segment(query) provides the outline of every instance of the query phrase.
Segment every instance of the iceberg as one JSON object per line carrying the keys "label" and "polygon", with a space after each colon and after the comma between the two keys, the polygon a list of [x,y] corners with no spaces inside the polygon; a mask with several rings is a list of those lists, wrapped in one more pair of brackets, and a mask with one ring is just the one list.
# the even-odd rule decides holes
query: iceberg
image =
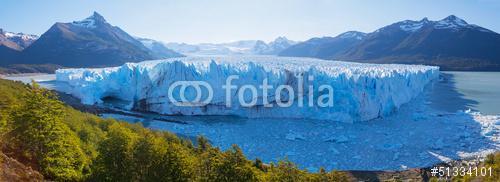
{"label": "iceberg", "polygon": [[[148,61],[137,63],[127,63],[119,67],[88,69],[61,69],[56,71],[56,79],[69,85],[67,92],[81,99],[83,104],[98,104],[109,98],[117,99],[128,102],[124,109],[152,112],[167,115],[231,115],[252,118],[285,118],[312,119],[347,122],[364,121],[389,115],[421,93],[424,87],[439,76],[439,67],[418,65],[382,64],[371,64],[324,60],[309,58],[262,56],[210,56],[206,57],[187,57]],[[212,88],[204,88],[200,91],[195,88],[170,89],[178,81],[193,81],[207,83]],[[200,92],[202,98],[209,101],[199,105],[178,105],[181,89],[186,98],[193,100]],[[331,100],[331,104],[326,107],[316,104],[316,100],[327,98]],[[262,86],[265,81],[272,89],[267,94],[263,92]],[[318,89],[325,85],[332,89],[333,93]],[[283,100],[291,104],[285,107],[276,107]],[[233,88],[227,89],[228,78],[238,76],[230,80]],[[283,84],[287,89],[276,91]],[[250,106],[240,104],[247,103],[257,100]],[[256,87],[257,92],[249,88],[248,85]],[[274,106],[268,108],[269,103]]]}

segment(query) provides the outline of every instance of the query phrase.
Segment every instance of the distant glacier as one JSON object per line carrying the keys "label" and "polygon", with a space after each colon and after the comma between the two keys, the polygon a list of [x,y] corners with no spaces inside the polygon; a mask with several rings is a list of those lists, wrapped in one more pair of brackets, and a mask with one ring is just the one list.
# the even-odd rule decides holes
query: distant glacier
{"label": "distant glacier", "polygon": [[[70,86],[69,93],[81,99],[82,103],[89,104],[102,103],[105,98],[118,99],[129,102],[125,109],[152,112],[168,115],[232,115],[251,118],[300,118],[348,122],[363,121],[386,116],[396,111],[401,105],[406,103],[421,93],[426,85],[439,76],[439,68],[433,66],[386,64],[367,64],[324,60],[308,58],[297,58],[266,56],[213,56],[209,57],[193,57],[175,58],[134,63],[127,63],[119,67],[92,69],[62,69],[56,71],[56,77],[58,81],[67,82]],[[180,106],[170,98],[179,98],[179,88],[171,93],[170,86],[180,81],[194,81],[208,83],[212,88],[212,98],[202,105]],[[186,97],[192,100],[200,93],[206,95],[210,92],[205,88],[200,92],[193,87],[185,89]],[[317,105],[316,100],[330,96],[333,104],[326,107]],[[272,89],[267,94],[262,91],[262,82],[267,82]],[[237,79],[230,80],[233,88],[229,89],[222,87],[228,83],[228,78],[237,75]],[[334,90],[332,95],[320,89],[323,84]],[[241,100],[246,103],[256,100],[252,106],[242,106]],[[291,103],[288,107],[276,107],[281,102]],[[276,91],[281,86],[288,89]],[[265,103],[270,103],[273,107],[267,107]],[[252,85],[255,89],[245,89]]]}

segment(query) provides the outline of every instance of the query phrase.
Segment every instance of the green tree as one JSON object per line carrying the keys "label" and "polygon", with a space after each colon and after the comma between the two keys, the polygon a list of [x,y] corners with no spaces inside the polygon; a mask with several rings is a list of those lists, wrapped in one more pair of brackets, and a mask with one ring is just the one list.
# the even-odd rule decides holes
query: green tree
{"label": "green tree", "polygon": [[[7,119],[6,115],[2,112],[0,112],[0,144],[2,143],[3,135],[4,135],[6,130],[7,130]],[[0,105],[0,110],[2,109]]]}
{"label": "green tree", "polygon": [[224,157],[222,161],[222,164],[219,169],[223,177],[229,181],[256,181],[256,175],[252,169],[252,163],[246,159],[241,149],[237,145],[233,145],[230,149],[224,152]]}
{"label": "green tree", "polygon": [[254,167],[262,171],[266,171],[267,170],[263,162],[258,158],[256,158],[253,164]]}
{"label": "green tree", "polygon": [[85,157],[80,147],[80,143],[78,137],[61,121],[64,116],[64,106],[60,101],[56,100],[54,95],[50,92],[41,88],[33,81],[31,90],[22,96],[20,106],[12,112],[12,131],[9,132],[9,145],[19,151],[24,151],[23,156],[35,163],[37,166],[46,177],[57,180],[78,180],[83,177],[82,170],[86,162]]}
{"label": "green tree", "polygon": [[[206,148],[204,152],[198,153],[198,161],[197,163],[195,177],[196,175],[196,181],[215,181],[215,180],[217,176],[215,172],[215,166],[222,160],[221,153],[218,148]],[[197,151],[200,152],[200,148],[197,148]],[[198,141],[198,145],[200,144]]]}
{"label": "green tree", "polygon": [[144,136],[139,139],[134,149],[133,156],[136,175],[136,181],[188,181],[192,174],[192,167],[189,163],[189,152],[182,147],[175,143],[169,143],[162,137],[153,132],[144,131]]}
{"label": "green tree", "polygon": [[133,149],[134,145],[138,138],[138,135],[127,128],[120,125],[120,124],[116,123],[109,126],[109,130],[106,139],[99,143],[98,148],[98,155],[95,162],[92,167],[94,175],[90,179],[100,181],[130,181],[134,178],[135,170],[133,164]]}
{"label": "green tree", "polygon": [[218,149],[208,148],[200,156],[200,163],[199,163],[197,176],[199,181],[257,181],[257,175],[252,165],[252,163],[245,158],[240,148],[235,145],[234,144],[231,148],[224,152],[220,152]]}
{"label": "green tree", "polygon": [[306,172],[301,170],[294,164],[288,160],[280,160],[277,165],[271,165],[266,176],[265,177],[265,181],[275,181],[292,182],[305,181]]}
{"label": "green tree", "polygon": [[314,174],[311,174],[310,177],[311,181],[328,182],[334,181],[335,182],[347,182],[348,180],[347,176],[344,173],[336,171],[327,172],[324,168],[320,168],[319,172]]}
{"label": "green tree", "polygon": [[[165,145],[163,145],[163,141],[159,138],[150,133],[146,133],[145,136],[141,137],[138,141],[133,150],[133,162],[135,170],[134,181],[146,181],[147,178],[150,177],[161,175],[154,172],[153,166],[158,163],[159,163],[163,153],[167,150]],[[147,176],[151,174],[153,176]]]}
{"label": "green tree", "polygon": [[183,147],[176,144],[169,144],[166,150],[162,152],[160,157],[155,162],[148,172],[147,176],[146,181],[191,181],[193,174],[193,167],[190,162],[189,151],[186,151]]}
{"label": "green tree", "polygon": [[198,136],[200,137],[197,137],[197,149],[199,153],[205,152],[212,147],[211,146],[211,145],[208,139],[202,136]]}

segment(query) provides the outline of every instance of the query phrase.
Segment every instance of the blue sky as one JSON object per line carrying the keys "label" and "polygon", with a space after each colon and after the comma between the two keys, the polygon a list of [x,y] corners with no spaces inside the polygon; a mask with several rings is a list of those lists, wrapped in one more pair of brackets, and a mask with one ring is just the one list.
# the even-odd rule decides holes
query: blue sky
{"label": "blue sky", "polygon": [[373,31],[380,27],[397,21],[408,19],[419,20],[426,16],[432,20],[437,20],[453,14],[468,21],[500,33],[500,0],[492,0],[373,0],[369,1],[353,0],[338,1],[332,0],[248,0],[244,1],[232,0],[150,0],[146,1],[118,0],[95,0],[77,1],[55,0],[32,1],[24,0],[2,0],[0,7],[0,27],[8,31],[41,34],[47,30],[54,22],[69,22],[90,16],[93,11],[99,12],[112,24],[120,27],[132,35],[157,39],[166,42],[185,42],[189,43],[212,42],[225,42],[235,40],[259,39],[269,41],[278,36],[285,36],[294,40],[306,40],[312,37],[323,36],[334,36],[345,31],[354,30],[369,32]]}

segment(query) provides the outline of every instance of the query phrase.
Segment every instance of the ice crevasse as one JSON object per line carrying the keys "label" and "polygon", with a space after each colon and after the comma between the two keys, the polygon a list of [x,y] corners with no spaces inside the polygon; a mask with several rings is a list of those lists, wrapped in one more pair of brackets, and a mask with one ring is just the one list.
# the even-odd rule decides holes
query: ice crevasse
{"label": "ice crevasse", "polygon": [[[62,82],[66,82],[70,88],[67,92],[81,99],[82,103],[87,104],[102,103],[104,98],[114,98],[129,102],[127,109],[152,112],[168,115],[232,115],[253,118],[295,118],[327,120],[344,122],[363,121],[386,116],[394,112],[403,104],[408,102],[422,92],[425,86],[439,76],[439,68],[432,66],[388,64],[370,64],[335,61],[306,58],[299,58],[264,56],[232,56],[213,57],[188,57],[149,61],[137,63],[127,63],[118,67],[91,69],[61,69],[56,71],[56,80]],[[208,83],[212,88],[213,97],[208,103],[188,107],[175,105],[168,96],[170,86],[176,81],[202,81]],[[322,85],[329,85],[333,90],[333,105],[326,107],[318,106],[316,99],[326,94],[324,90],[317,89]],[[207,88],[198,93],[195,89],[187,89],[183,92],[186,98],[195,98],[200,92],[203,98],[208,94]],[[229,92],[223,87],[231,74],[239,77],[230,82],[237,87]],[[238,96],[239,88],[244,85],[251,85],[259,90],[255,93],[247,90],[243,92],[242,97]],[[278,92],[273,91],[280,85],[287,85],[294,91],[293,95],[286,91]],[[279,107],[275,104],[278,97],[282,101],[294,101],[290,107]],[[271,87],[268,93],[263,94],[261,87],[265,78]],[[241,105],[241,98],[246,104],[254,99],[258,102],[250,107]],[[267,103],[272,103],[273,107],[264,107],[264,95],[267,99]],[[178,89],[173,89],[172,98],[178,98]]]}

